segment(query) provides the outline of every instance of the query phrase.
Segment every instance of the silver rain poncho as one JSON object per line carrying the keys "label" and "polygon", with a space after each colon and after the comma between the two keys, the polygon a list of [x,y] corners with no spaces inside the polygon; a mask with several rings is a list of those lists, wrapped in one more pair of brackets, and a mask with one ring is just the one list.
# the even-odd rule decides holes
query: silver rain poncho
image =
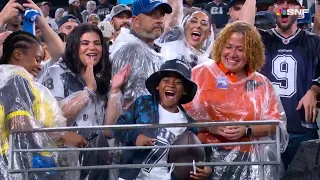
{"label": "silver rain poncho", "polygon": [[131,74],[127,82],[124,86],[122,90],[124,95],[124,106],[128,107],[137,97],[144,95],[148,95],[149,93],[145,86],[145,82],[150,75],[159,70],[160,67],[163,63],[163,57],[147,44],[141,40],[136,36],[128,29],[122,27],[121,32],[117,38],[112,46],[111,51],[111,57],[113,65],[112,67],[113,75],[128,64],[132,65],[131,66]]}
{"label": "silver rain poncho", "polygon": [[[13,180],[18,180],[23,179],[24,174],[8,174],[8,164],[11,160],[9,157],[9,147],[14,145],[14,149],[45,149],[58,148],[59,144],[59,140],[63,137],[64,132],[53,132],[47,133],[43,132],[29,133],[16,133],[14,137],[14,144],[9,144],[9,130],[23,130],[36,128],[55,127],[66,127],[66,121],[60,108],[58,103],[47,88],[33,81],[33,77],[22,67],[10,65],[0,65],[0,71],[1,75],[0,80],[0,118],[1,122],[0,131],[0,145],[2,152],[0,156],[0,179]],[[45,168],[73,166],[78,166],[77,159],[79,152],[18,152],[13,155],[13,169]],[[42,180],[51,179],[65,179],[69,180],[80,177],[78,171],[69,172],[55,171],[49,172],[33,172],[29,173],[29,179],[33,180],[36,179]]]}

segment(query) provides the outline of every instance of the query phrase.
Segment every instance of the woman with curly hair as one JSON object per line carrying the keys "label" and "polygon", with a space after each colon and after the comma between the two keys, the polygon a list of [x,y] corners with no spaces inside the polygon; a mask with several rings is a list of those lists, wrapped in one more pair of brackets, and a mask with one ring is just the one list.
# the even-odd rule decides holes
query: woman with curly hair
{"label": "woman with curly hair", "polygon": [[[198,86],[197,94],[191,103],[186,105],[187,112],[194,118],[199,121],[211,121],[220,122],[266,120],[279,120],[281,131],[281,151],[285,149],[287,144],[286,117],[281,103],[272,86],[271,82],[264,76],[257,72],[263,67],[265,59],[265,55],[264,47],[259,35],[254,26],[244,22],[236,22],[227,25],[221,32],[215,42],[212,52],[212,58],[216,61],[209,61],[201,65],[195,67],[192,72],[192,79]],[[206,128],[202,129],[198,136],[203,143],[220,143],[257,141],[274,139],[276,130],[276,125],[246,125],[244,126],[219,126]],[[209,159],[213,162],[241,162],[272,161],[276,161],[276,146],[272,144],[265,145],[242,145],[213,147],[209,149],[210,153]],[[260,169],[256,166],[217,166],[213,167],[213,179],[227,179],[231,180],[240,179],[259,179],[261,174]],[[266,179],[278,179],[279,173],[275,167],[265,166],[265,175]]]}

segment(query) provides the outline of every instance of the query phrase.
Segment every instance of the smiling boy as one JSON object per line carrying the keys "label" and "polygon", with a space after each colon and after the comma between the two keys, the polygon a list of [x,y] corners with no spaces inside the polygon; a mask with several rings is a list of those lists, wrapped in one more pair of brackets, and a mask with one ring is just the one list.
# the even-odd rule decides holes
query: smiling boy
{"label": "smiling boy", "polygon": [[[191,117],[187,115],[185,111],[181,105],[192,101],[197,89],[197,85],[190,80],[191,76],[191,68],[184,62],[180,60],[171,60],[166,62],[161,66],[160,70],[152,74],[146,81],[146,87],[151,94],[137,98],[135,102],[130,106],[126,113],[121,116],[116,123],[117,125],[130,124],[159,124],[182,123],[190,123],[195,121]],[[179,135],[186,131],[191,131],[198,134],[198,128],[175,127],[177,128],[140,129],[113,131],[114,137],[125,143],[128,146],[160,146],[171,145]],[[123,153],[122,164],[160,164],[167,163],[169,149],[163,149],[141,150],[127,150]],[[161,179],[168,173],[168,168],[164,167],[159,167],[155,168],[127,169],[120,170],[120,179],[134,179],[139,180],[150,179],[154,180]],[[197,172],[196,177],[203,176],[198,179],[208,178],[211,173],[211,168],[206,168],[201,172]]]}

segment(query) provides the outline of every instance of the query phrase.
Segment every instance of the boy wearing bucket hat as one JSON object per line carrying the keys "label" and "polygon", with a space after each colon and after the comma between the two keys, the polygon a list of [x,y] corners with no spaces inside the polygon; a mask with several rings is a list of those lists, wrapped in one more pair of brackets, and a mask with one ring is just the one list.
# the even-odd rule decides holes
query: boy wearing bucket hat
{"label": "boy wearing bucket hat", "polygon": [[[191,68],[184,62],[180,60],[171,60],[164,63],[160,68],[160,70],[152,74],[146,81],[146,86],[151,95],[141,96],[134,101],[125,113],[120,117],[116,123],[117,125],[132,124],[158,124],[181,123],[190,123],[195,121],[191,117],[187,115],[182,105],[192,101],[197,91],[197,85],[190,80],[191,76]],[[198,134],[198,128],[192,128],[178,127],[176,128],[140,129],[122,130],[114,130],[112,133],[114,137],[129,146],[158,146],[171,145],[177,137],[185,131],[190,131]],[[127,152],[123,152],[122,164],[148,164],[167,163],[167,157],[168,149],[162,148],[163,149],[141,150],[134,151],[130,150],[124,150]],[[167,174],[170,178],[169,168],[163,167],[155,168],[129,169],[120,170],[120,179],[161,179]],[[196,173],[209,178],[211,172],[206,173]],[[110,131],[105,134],[110,136]]]}

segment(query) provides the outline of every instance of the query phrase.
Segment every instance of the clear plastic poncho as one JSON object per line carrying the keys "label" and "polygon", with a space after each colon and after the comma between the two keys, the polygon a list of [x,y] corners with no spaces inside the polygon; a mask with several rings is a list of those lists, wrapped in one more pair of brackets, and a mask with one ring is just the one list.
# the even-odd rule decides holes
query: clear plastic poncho
{"label": "clear plastic poncho", "polygon": [[[198,85],[198,89],[193,101],[185,106],[189,115],[198,121],[204,121],[208,122],[213,121],[243,121],[266,120],[280,120],[281,136],[281,151],[284,152],[288,142],[288,134],[286,130],[286,116],[280,100],[273,88],[271,82],[264,76],[259,73],[254,72],[245,79],[237,82],[233,83],[227,78],[225,74],[214,61],[209,61],[194,68],[192,72],[192,80]],[[264,144],[262,145],[252,145],[213,147],[210,162],[247,162],[268,161],[276,161],[276,144]],[[260,179],[260,172],[258,166],[215,166],[213,170],[213,179],[220,179],[237,180],[248,179],[253,180]],[[201,131],[198,136],[202,143],[213,143],[242,142],[268,140],[275,140],[275,133],[265,137],[255,138],[243,137],[237,140],[229,140],[222,136],[212,134],[207,131]],[[272,180],[278,180],[280,172],[277,166],[271,166],[267,165],[265,168],[265,179]]]}
{"label": "clear plastic poncho", "polygon": [[[54,97],[59,100],[59,104],[64,112],[71,112],[69,117],[68,126],[74,126],[83,127],[83,129],[77,131],[77,133],[84,137],[88,142],[86,148],[103,147],[109,147],[108,140],[104,137],[104,130],[90,129],[86,127],[92,127],[104,125],[106,110],[106,97],[98,94],[94,96],[88,94],[85,90],[85,82],[81,76],[72,72],[62,60],[60,62],[50,67],[41,80],[50,90]],[[106,165],[111,163],[110,152],[108,151],[81,151],[79,161],[81,166],[85,166]],[[81,170],[81,179],[89,178],[90,179],[100,178],[104,179],[108,177],[108,170],[93,169],[95,170]],[[116,106],[122,106],[121,99],[122,95],[119,93],[113,97]]]}
{"label": "clear plastic poncho", "polygon": [[131,74],[128,80],[122,89],[124,97],[124,106],[128,107],[137,97],[150,94],[145,85],[145,81],[147,80],[149,76],[160,69],[160,67],[163,63],[163,58],[161,54],[156,52],[155,50],[136,36],[128,29],[122,27],[121,32],[117,38],[112,46],[111,51],[111,57],[113,65],[112,67],[113,75],[128,64],[132,65],[131,66]]}
{"label": "clear plastic poncho", "polygon": [[[47,133],[43,132],[29,133],[15,133],[14,140],[14,144],[9,144],[9,131],[12,129],[19,130],[23,130],[35,128],[56,127],[66,127],[66,120],[63,115],[58,103],[48,90],[47,88],[33,81],[33,77],[22,67],[10,65],[0,65],[0,118],[1,122],[0,131],[0,145],[2,152],[0,156],[0,169],[1,167],[0,179],[23,179],[24,174],[8,174],[8,162],[12,160],[9,157],[9,147],[14,145],[14,149],[43,149],[58,148],[58,142],[64,134],[63,132],[53,132]],[[79,152],[28,152],[16,152],[13,157],[13,169],[43,168],[77,166],[77,159]],[[41,180],[50,179],[73,179],[79,177],[79,171],[66,172],[58,171],[53,171],[49,172],[35,172],[29,173],[29,180],[37,179]]]}
{"label": "clear plastic poncho", "polygon": [[188,63],[189,63],[191,67],[193,67],[197,65],[210,60],[209,56],[210,56],[214,42],[214,33],[211,26],[211,29],[210,27],[211,34],[203,43],[201,50],[199,51],[193,47],[187,42],[184,29],[185,25],[188,21],[190,18],[192,14],[187,16],[186,16],[180,24],[180,25],[165,33],[158,39],[157,38],[156,44],[160,46],[161,48],[161,53],[164,57],[167,60],[178,59],[176,58],[183,60]]}

